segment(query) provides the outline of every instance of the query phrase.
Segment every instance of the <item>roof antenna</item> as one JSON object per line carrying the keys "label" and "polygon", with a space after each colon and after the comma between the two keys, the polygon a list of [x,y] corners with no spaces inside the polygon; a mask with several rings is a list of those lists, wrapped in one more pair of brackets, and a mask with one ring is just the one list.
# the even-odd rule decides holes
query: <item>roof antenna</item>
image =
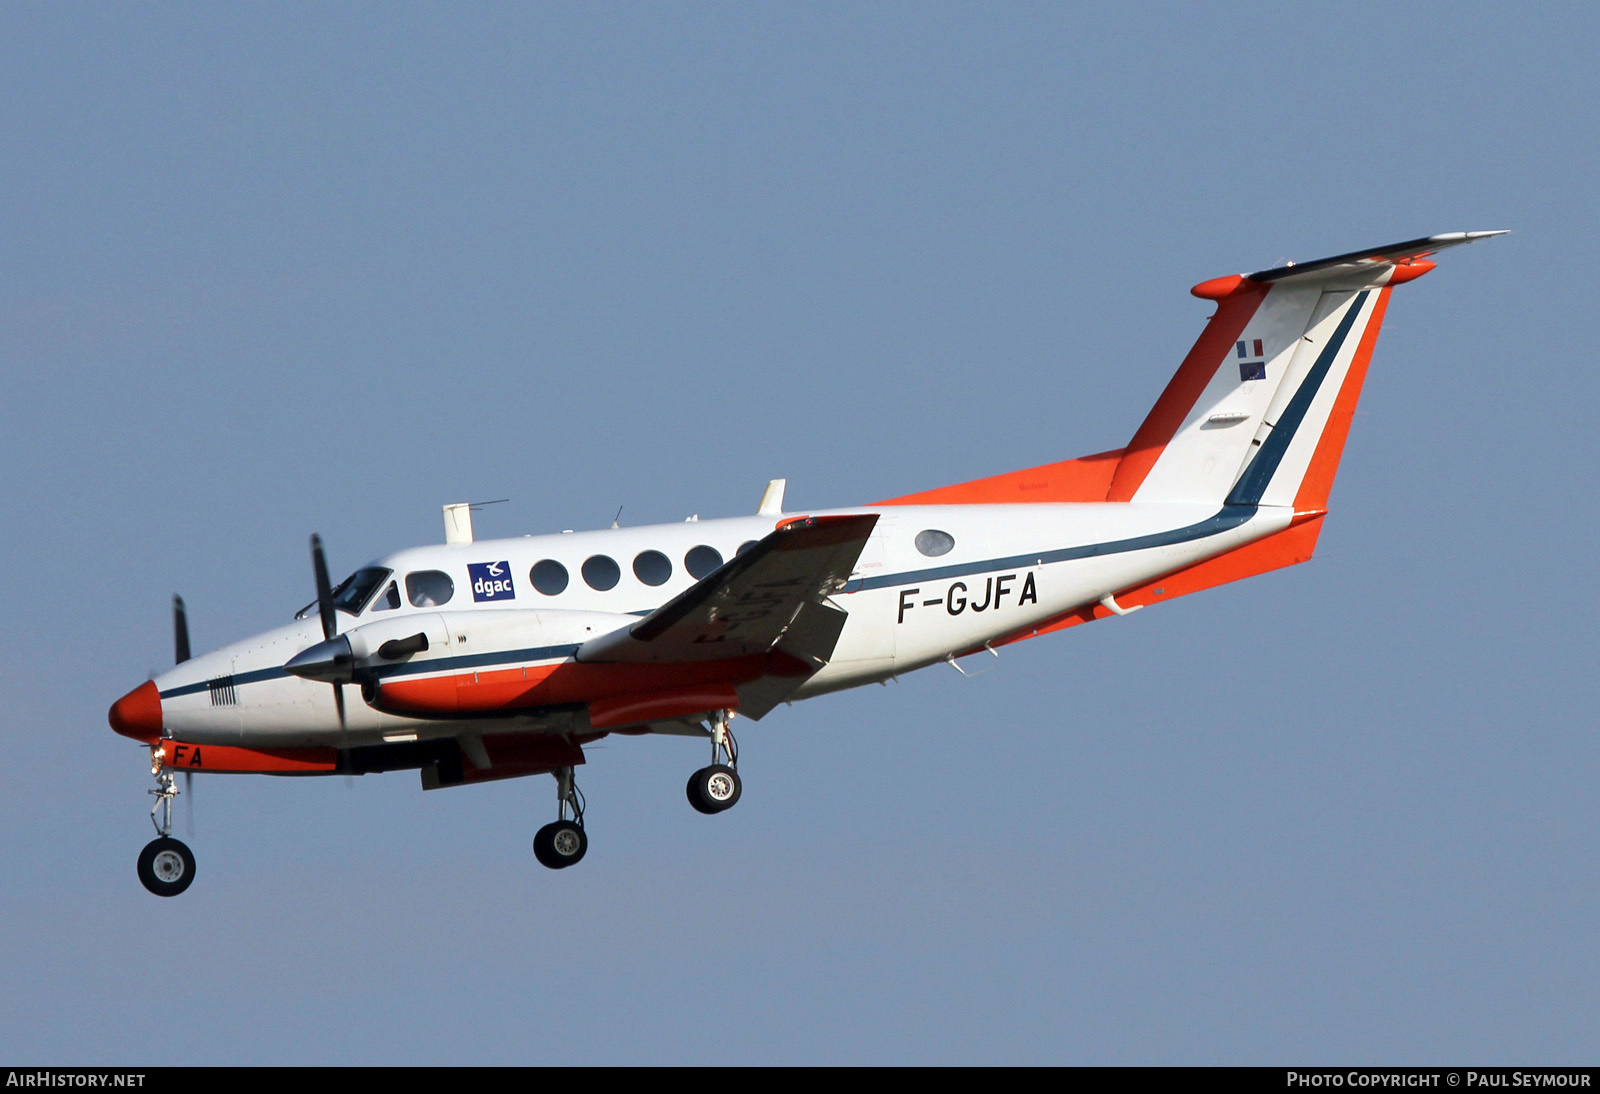
{"label": "roof antenna", "polygon": [[617,512],[611,524],[611,528],[615,529],[619,528],[619,521],[623,506],[619,505]]}
{"label": "roof antenna", "polygon": [[503,503],[510,499],[496,499],[488,501],[446,504],[443,508],[446,537],[446,543],[473,543],[473,534],[471,513],[489,505]]}

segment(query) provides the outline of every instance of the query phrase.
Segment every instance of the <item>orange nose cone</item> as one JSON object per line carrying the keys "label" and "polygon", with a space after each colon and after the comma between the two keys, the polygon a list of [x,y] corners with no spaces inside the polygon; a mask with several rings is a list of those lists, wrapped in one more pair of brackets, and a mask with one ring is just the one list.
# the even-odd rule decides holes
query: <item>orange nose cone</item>
{"label": "orange nose cone", "polygon": [[118,733],[145,743],[152,743],[159,739],[163,725],[162,710],[159,691],[153,681],[147,681],[124,696],[111,706],[108,717],[111,727]]}

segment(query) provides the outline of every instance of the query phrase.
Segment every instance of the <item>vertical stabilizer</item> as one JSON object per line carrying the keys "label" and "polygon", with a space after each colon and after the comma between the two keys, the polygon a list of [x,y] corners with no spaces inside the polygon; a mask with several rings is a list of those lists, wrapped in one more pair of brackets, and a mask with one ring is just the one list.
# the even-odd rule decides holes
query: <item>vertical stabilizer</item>
{"label": "vertical stabilizer", "polygon": [[1251,442],[1290,369],[1321,292],[1314,286],[1261,286],[1244,281],[1219,302],[1218,312],[1136,434],[1113,480],[1110,499],[1146,502],[1186,502],[1222,499],[1230,491],[1250,451]]}
{"label": "vertical stabilizer", "polygon": [[1436,236],[1252,274],[1220,278],[1194,286],[1193,295],[1217,301],[1219,308],[1130,443],[1114,472],[1106,500],[1288,506],[1304,511],[1323,509],[1392,288],[1422,275],[1435,266],[1424,257],[1446,247],[1502,233],[1480,232]]}

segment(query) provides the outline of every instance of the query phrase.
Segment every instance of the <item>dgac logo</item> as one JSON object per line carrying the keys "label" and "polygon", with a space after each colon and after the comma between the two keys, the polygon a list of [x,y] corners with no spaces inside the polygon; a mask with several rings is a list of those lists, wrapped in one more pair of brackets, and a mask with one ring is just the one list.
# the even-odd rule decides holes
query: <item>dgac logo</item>
{"label": "dgac logo", "polygon": [[513,583],[508,560],[490,563],[470,563],[468,566],[474,600],[478,602],[514,599],[515,595]]}

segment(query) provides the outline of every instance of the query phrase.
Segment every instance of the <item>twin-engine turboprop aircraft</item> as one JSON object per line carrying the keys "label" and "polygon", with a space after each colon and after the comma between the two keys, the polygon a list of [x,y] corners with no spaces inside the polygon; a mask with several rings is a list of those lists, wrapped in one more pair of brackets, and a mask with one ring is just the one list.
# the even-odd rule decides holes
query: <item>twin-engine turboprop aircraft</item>
{"label": "twin-engine turboprop aircraft", "polygon": [[181,600],[175,600],[176,666],[121,697],[109,711],[113,729],[150,747],[158,837],[139,856],[139,878],[152,893],[172,897],[188,888],[196,870],[190,849],[169,836],[177,771],[325,775],[418,769],[425,789],[552,772],[559,816],[534,838],[537,860],[554,869],[575,864],[587,851],[582,797],[572,778],[587,745],[609,734],[681,734],[710,740],[712,763],[691,775],[687,797],[704,814],[730,809],[741,795],[732,719],[760,720],[781,703],[876,681],[1309,559],[1391,289],[1433,269],[1429,254],[1500,232],[1441,235],[1198,284],[1190,291],[1218,309],[1126,448],[845,509],[784,514],[782,479],[771,484],[754,517],[475,542],[466,505],[446,506],[446,544],[387,554],[331,587],[319,538],[311,537],[317,600],[284,626],[192,658]]}

